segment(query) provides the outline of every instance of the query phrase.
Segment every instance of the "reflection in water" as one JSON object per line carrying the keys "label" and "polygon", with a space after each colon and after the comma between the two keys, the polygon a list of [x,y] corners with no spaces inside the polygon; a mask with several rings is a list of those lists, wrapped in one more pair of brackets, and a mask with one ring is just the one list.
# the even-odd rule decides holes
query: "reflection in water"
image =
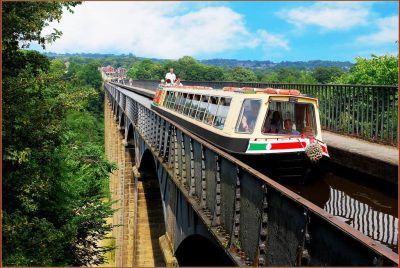
{"label": "reflection in water", "polygon": [[378,241],[387,246],[393,249],[397,248],[398,226],[398,219],[388,214],[375,210],[370,206],[359,201],[351,197],[342,191],[331,188],[330,191],[330,197],[327,203],[325,204],[324,209],[325,210],[371,238]]}
{"label": "reflection in water", "polygon": [[397,194],[391,193],[387,190],[350,180],[349,177],[354,178],[355,174],[340,173],[335,169],[335,173],[329,172],[322,175],[320,179],[314,181],[304,185],[300,185],[296,183],[284,184],[286,186],[338,218],[366,235],[397,252],[398,242]]}

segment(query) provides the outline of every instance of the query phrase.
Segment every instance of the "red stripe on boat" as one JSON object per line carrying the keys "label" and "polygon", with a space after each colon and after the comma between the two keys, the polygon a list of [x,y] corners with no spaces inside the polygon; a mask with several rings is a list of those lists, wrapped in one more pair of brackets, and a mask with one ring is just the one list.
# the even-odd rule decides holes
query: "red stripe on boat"
{"label": "red stripe on boat", "polygon": [[292,149],[302,149],[306,147],[306,143],[304,142],[292,142],[290,143],[272,143],[271,145],[271,149],[269,150],[275,150]]}
{"label": "red stripe on boat", "polygon": [[325,146],[321,145],[320,146],[321,148],[324,153],[327,153],[327,148]]}

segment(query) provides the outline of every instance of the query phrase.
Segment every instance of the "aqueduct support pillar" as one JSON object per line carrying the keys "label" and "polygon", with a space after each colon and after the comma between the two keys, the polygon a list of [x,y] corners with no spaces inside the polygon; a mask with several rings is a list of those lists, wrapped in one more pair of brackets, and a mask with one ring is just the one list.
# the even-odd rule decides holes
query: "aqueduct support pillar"
{"label": "aqueduct support pillar", "polygon": [[132,267],[135,261],[133,258],[134,254],[135,230],[135,193],[133,172],[132,169],[134,165],[134,155],[133,148],[125,147],[124,136],[119,129],[117,120],[113,114],[112,109],[109,103],[105,101],[104,109],[105,141],[105,149],[108,160],[116,164],[118,169],[111,173],[109,185],[112,200],[117,201],[112,205],[115,210],[112,220],[113,225],[118,225],[113,230],[111,235],[115,238],[114,265],[118,267]]}

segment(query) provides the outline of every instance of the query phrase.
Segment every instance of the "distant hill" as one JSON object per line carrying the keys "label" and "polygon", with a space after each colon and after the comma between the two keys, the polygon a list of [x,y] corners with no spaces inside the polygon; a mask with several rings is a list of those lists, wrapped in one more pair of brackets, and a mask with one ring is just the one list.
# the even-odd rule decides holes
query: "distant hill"
{"label": "distant hill", "polygon": [[270,61],[243,60],[227,59],[210,59],[208,60],[200,60],[200,62],[204,64],[211,65],[228,68],[236,67],[238,66],[251,69],[269,69],[290,68],[303,69],[307,70],[311,70],[317,67],[337,67],[342,69],[347,70],[351,68],[353,64],[348,61],[326,61],[322,60],[302,61],[284,61],[277,63]]}
{"label": "distant hill", "polygon": [[[348,61],[328,61],[322,60],[300,61],[284,61],[277,63],[268,60],[264,61],[250,60],[222,59],[210,59],[206,60],[199,60],[199,62],[203,64],[216,66],[225,68],[242,67],[255,70],[275,69],[284,68],[292,68],[306,70],[311,70],[317,67],[336,67],[340,68],[344,70],[348,70],[352,67],[352,63]],[[61,54],[50,52],[43,53],[50,58],[63,58],[78,57],[92,59],[103,59],[107,58],[122,59],[131,59],[135,61],[139,60],[148,59],[157,62],[162,61],[165,59],[150,58],[138,57],[131,53],[127,54],[117,55],[112,54],[90,53],[69,53]]]}

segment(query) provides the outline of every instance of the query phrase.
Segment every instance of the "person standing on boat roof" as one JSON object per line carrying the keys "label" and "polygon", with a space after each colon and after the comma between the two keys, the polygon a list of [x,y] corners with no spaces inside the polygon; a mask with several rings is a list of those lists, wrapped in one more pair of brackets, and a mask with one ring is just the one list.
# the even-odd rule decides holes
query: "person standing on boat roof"
{"label": "person standing on boat roof", "polygon": [[172,68],[170,68],[170,71],[165,75],[165,79],[166,81],[170,80],[170,83],[173,84],[174,84],[174,83],[176,79],[176,75],[174,73],[174,69]]}

